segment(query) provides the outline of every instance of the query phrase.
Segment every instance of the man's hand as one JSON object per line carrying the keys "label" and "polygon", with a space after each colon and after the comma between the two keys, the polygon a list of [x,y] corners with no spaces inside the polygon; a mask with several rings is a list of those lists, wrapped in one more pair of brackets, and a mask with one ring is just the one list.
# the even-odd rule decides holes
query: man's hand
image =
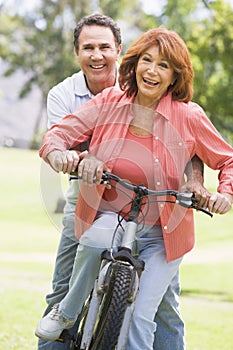
{"label": "man's hand", "polygon": [[203,186],[202,186],[200,182],[196,181],[192,180],[194,181],[189,181],[184,184],[179,190],[182,192],[193,192],[195,196],[195,197],[198,201],[198,206],[199,206],[206,209],[207,208],[208,208],[209,199],[210,199],[212,194]]}
{"label": "man's hand", "polygon": [[55,150],[48,154],[47,158],[49,162],[51,167],[57,172],[61,172],[70,174],[70,173],[76,169],[80,160],[81,159],[88,153],[86,152],[78,153],[77,151],[71,150],[61,151]]}

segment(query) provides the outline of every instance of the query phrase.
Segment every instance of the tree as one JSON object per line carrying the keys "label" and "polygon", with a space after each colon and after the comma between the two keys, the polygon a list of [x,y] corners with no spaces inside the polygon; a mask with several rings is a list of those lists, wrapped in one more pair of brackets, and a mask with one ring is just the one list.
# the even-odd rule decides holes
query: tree
{"label": "tree", "polygon": [[193,53],[197,59],[199,54],[198,64],[199,68],[196,74],[196,97],[207,111],[210,118],[214,124],[229,141],[233,141],[233,90],[233,67],[232,63],[233,51],[233,12],[229,4],[219,0],[214,2],[211,6],[211,16],[205,22],[204,31],[199,29],[200,37],[205,33],[205,37],[198,41],[198,46],[194,46]]}
{"label": "tree", "polygon": [[202,106],[213,123],[220,132],[229,142],[233,143],[233,78],[233,67],[232,63],[233,51],[233,12],[231,7],[228,2],[221,0],[212,1],[190,0],[168,0],[161,16],[161,23],[167,27],[178,32],[185,41],[190,51],[195,73],[194,86],[194,100]]}
{"label": "tree", "polygon": [[[121,24],[125,47],[142,32],[156,26],[163,25],[178,32],[185,41],[191,53],[195,74],[195,91],[194,100],[201,104],[215,125],[224,136],[233,142],[233,117],[232,113],[233,102],[232,98],[233,86],[232,74],[233,70],[232,60],[233,54],[233,15],[231,7],[226,0],[209,1],[205,0],[167,0],[163,7],[160,15],[147,14],[142,11],[142,0],[135,0],[134,2],[109,0],[41,0],[33,12],[21,13],[11,13],[2,5],[0,16],[0,56],[8,62],[9,68],[5,75],[13,74],[19,68],[29,75],[19,94],[22,98],[29,93],[33,85],[37,85],[42,93],[41,107],[44,107],[47,94],[51,87],[78,70],[73,54],[73,29],[78,20],[85,15],[98,11],[110,16]],[[40,114],[35,125],[35,135],[40,130]]]}
{"label": "tree", "polygon": [[[7,44],[2,43],[0,50],[2,58],[7,61],[9,68],[5,73],[5,76],[12,75],[18,68],[27,73],[27,79],[20,91],[19,97],[23,98],[31,91],[33,84],[39,87],[42,95],[41,100],[41,106],[40,111],[44,108],[48,91],[52,86],[74,72],[77,68],[72,57],[73,52],[71,27],[75,21],[73,13],[82,15],[88,10],[85,2],[83,9],[80,5],[77,11],[75,11],[73,2],[68,1],[69,7],[65,1],[60,1],[44,0],[41,6],[36,8],[35,11],[21,15],[15,14],[6,16],[6,20],[11,21],[17,25],[8,26],[7,31],[3,25],[0,26],[0,34],[4,33]],[[34,140],[40,132],[40,122],[41,116],[40,112],[35,123]]]}
{"label": "tree", "polygon": [[[24,98],[31,90],[33,85],[38,86],[42,92],[41,109],[45,106],[47,94],[50,88],[79,69],[75,61],[73,51],[73,30],[77,22],[84,16],[94,12],[101,12],[117,20],[124,12],[125,6],[128,6],[125,0],[118,1],[112,0],[87,1],[85,0],[42,0],[33,11],[24,13],[12,13],[6,8],[2,8],[0,27],[0,33],[5,40],[0,40],[0,49],[1,57],[8,62],[9,69],[5,72],[5,76],[11,75],[18,69],[23,70],[28,78],[21,90],[19,97]],[[40,112],[34,126],[35,140],[40,132]]]}

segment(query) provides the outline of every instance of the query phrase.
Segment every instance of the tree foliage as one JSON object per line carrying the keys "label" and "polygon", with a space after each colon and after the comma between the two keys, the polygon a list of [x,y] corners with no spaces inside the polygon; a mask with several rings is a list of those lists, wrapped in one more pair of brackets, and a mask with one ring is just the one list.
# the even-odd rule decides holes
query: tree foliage
{"label": "tree foliage", "polygon": [[100,12],[110,16],[118,22],[122,28],[125,47],[142,32],[150,28],[161,25],[178,32],[185,41],[190,50],[195,72],[195,91],[194,100],[201,104],[215,125],[224,136],[233,142],[233,82],[232,78],[233,70],[232,58],[233,54],[233,16],[232,9],[226,0],[209,1],[205,0],[168,0],[160,6],[160,14],[148,13],[143,12],[143,1],[135,0],[134,2],[109,0],[41,0],[33,11],[16,13],[10,12],[3,4],[0,14],[0,55],[9,65],[5,75],[13,74],[17,69],[23,70],[27,79],[20,92],[20,97],[25,97],[34,85],[38,86],[42,93],[42,103],[44,104],[48,91],[51,87],[70,75],[78,69],[73,53],[73,30],[76,23],[85,15],[95,12]]}
{"label": "tree foliage", "polygon": [[233,53],[233,12],[229,2],[221,0],[210,1],[194,0],[168,0],[163,8],[161,15],[155,20],[162,25],[179,33],[186,43],[190,51],[195,73],[194,88],[194,100],[202,106],[216,127],[229,142],[233,143],[233,81],[232,77],[233,73],[233,65],[232,61]]}
{"label": "tree foliage", "polygon": [[38,85],[45,97],[48,91],[52,86],[77,70],[77,65],[74,59],[73,50],[73,30],[77,22],[84,16],[94,12],[101,12],[109,15],[116,20],[123,16],[125,1],[105,0],[96,1],[76,0],[42,0],[33,11],[22,14],[16,14],[10,15],[3,11],[1,15],[0,30],[0,34],[4,36],[5,40],[0,41],[0,53],[2,58],[8,62],[9,68],[5,75],[13,74],[19,68],[31,74],[27,82],[21,90],[20,97],[24,97],[31,89],[33,84]]}
{"label": "tree foliage", "polygon": [[226,137],[233,142],[233,82],[232,78],[233,72],[233,65],[232,61],[233,53],[233,14],[232,10],[228,4],[221,1],[216,1],[211,6],[211,13],[210,17],[204,21],[204,30],[200,25],[196,32],[193,31],[191,39],[193,43],[197,39],[197,45],[193,45],[192,53],[197,63],[195,69],[196,75],[195,84],[196,90],[195,97],[198,102],[204,107],[213,123],[222,133]]}

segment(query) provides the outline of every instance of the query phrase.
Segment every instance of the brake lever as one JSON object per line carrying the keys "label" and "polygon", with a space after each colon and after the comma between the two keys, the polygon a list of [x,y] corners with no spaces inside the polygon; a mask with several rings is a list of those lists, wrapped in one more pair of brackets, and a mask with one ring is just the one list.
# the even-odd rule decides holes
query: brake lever
{"label": "brake lever", "polygon": [[210,216],[211,217],[213,217],[213,214],[209,211],[201,207],[196,206],[198,205],[193,204],[192,207],[194,209],[198,211],[200,211]]}

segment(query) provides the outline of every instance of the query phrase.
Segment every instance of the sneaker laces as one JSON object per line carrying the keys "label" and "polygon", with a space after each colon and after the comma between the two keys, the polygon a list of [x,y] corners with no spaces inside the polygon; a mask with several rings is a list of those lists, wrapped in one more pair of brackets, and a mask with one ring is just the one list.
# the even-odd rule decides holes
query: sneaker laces
{"label": "sneaker laces", "polygon": [[60,321],[67,323],[67,325],[71,324],[72,326],[75,321],[76,320],[68,320],[62,316],[62,315],[59,310],[59,303],[55,304],[53,305],[55,306],[53,306],[49,316],[50,318],[50,319],[58,321],[62,320]]}
{"label": "sneaker laces", "polygon": [[58,303],[53,306],[51,311],[50,318],[54,320],[58,320],[62,318],[63,318],[59,311],[59,305]]}

